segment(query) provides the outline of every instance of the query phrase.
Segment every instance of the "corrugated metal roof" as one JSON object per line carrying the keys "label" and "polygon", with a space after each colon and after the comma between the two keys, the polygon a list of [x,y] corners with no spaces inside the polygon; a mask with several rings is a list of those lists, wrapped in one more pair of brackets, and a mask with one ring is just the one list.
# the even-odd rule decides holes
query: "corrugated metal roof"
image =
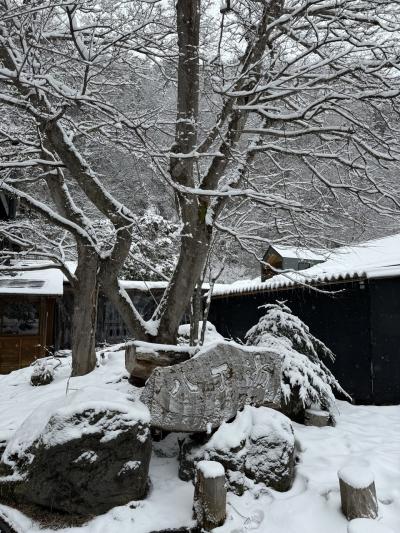
{"label": "corrugated metal roof", "polygon": [[218,296],[251,292],[274,290],[292,286],[316,285],[325,283],[364,278],[370,279],[400,276],[400,233],[387,237],[373,240],[353,246],[348,246],[332,251],[329,259],[310,268],[296,272],[292,271],[279,274],[263,282],[258,278],[251,280],[244,280],[223,286],[219,285],[213,292],[213,296]]}

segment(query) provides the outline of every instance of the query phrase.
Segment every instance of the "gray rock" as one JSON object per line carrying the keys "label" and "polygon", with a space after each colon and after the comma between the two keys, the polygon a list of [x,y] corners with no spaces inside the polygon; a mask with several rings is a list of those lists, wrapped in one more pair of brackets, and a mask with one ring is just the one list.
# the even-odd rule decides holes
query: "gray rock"
{"label": "gray rock", "polygon": [[240,495],[253,483],[261,483],[276,490],[281,492],[289,490],[294,480],[295,448],[293,431],[290,420],[282,414],[274,410],[262,407],[258,408],[247,406],[237,416],[233,422],[224,424],[216,431],[207,444],[201,446],[188,439],[181,448],[179,475],[184,480],[193,479],[193,472],[198,461],[205,459],[219,462],[225,467],[227,478],[227,484],[230,490]]}
{"label": "gray rock", "polygon": [[[21,428],[4,452],[3,460],[8,466],[13,468],[13,473],[23,479],[14,494],[16,500],[32,503],[69,514],[92,515],[103,513],[115,506],[125,504],[132,500],[141,499],[145,496],[148,484],[148,472],[151,453],[151,437],[148,422],[148,412],[141,403],[135,410],[135,404],[131,407],[125,397],[123,402],[119,403],[120,397],[124,396],[116,391],[112,391],[113,400],[99,396],[95,402],[79,395],[72,404],[56,406],[46,422],[27,447],[23,447],[23,439],[26,434],[27,426]],[[105,390],[99,389],[101,394]]]}
{"label": "gray rock", "polygon": [[180,363],[189,359],[197,349],[187,346],[156,345],[156,347],[150,343],[139,341],[134,341],[126,344],[125,351],[125,366],[130,375],[129,380],[131,384],[140,387],[144,386],[147,380],[155,368],[160,367],[164,367]]}
{"label": "gray rock", "polygon": [[219,427],[223,421],[232,419],[241,408],[248,404],[257,406],[266,405],[279,405],[281,386],[281,356],[266,349],[242,347],[233,343],[220,343],[204,349],[190,360],[171,366],[155,369],[148,380],[140,398],[149,408],[151,416],[151,425],[164,430],[182,432],[204,432]]}

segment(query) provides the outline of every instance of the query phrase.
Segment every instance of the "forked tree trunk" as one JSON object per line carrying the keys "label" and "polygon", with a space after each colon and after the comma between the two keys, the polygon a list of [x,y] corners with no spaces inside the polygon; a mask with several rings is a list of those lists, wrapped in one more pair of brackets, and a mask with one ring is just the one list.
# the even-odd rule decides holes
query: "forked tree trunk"
{"label": "forked tree trunk", "polygon": [[79,376],[84,375],[92,371],[96,365],[96,354],[95,349],[97,318],[98,288],[97,263],[97,255],[81,246],[78,249],[78,266],[76,272],[77,281],[74,291],[74,300],[72,326],[72,376]]}

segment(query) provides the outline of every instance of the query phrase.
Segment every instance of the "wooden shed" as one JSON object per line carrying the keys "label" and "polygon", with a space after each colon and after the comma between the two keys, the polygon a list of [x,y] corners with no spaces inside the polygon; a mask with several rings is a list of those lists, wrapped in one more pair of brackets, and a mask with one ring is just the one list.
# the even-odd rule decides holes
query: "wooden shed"
{"label": "wooden shed", "polygon": [[263,263],[261,266],[261,282],[269,279],[279,273],[280,270],[292,270],[297,271],[309,268],[314,265],[325,261],[327,257],[327,254],[320,251],[316,251],[306,248],[294,247],[275,245],[268,246],[268,248],[263,257]]}
{"label": "wooden shed", "polygon": [[47,354],[54,341],[54,316],[55,304],[57,296],[62,294],[63,288],[63,276],[61,272],[55,269],[47,270],[28,270],[0,276],[0,374],[4,374],[29,365],[37,358]]}

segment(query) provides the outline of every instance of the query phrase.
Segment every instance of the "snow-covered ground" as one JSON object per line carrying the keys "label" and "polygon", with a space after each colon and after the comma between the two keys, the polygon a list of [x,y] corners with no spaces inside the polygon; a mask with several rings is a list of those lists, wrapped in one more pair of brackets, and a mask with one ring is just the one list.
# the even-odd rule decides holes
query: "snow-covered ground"
{"label": "snow-covered ground", "polygon": [[[313,428],[294,424],[296,438],[300,451],[295,483],[289,492],[279,493],[271,490],[248,492],[241,497],[229,494],[228,499],[228,515],[225,525],[218,529],[218,533],[245,533],[250,530],[258,533],[347,533],[347,522],[341,513],[337,471],[350,463],[370,467],[375,475],[379,506],[379,520],[396,533],[400,532],[400,406],[378,407],[353,406],[345,402],[340,402],[336,428]],[[57,530],[66,533],[146,533],[159,529],[175,528],[192,525],[192,507],[193,488],[191,483],[182,482],[177,478],[176,443],[172,435],[161,443],[156,443],[150,469],[152,487],[148,499],[116,508],[80,527]],[[0,377],[0,442],[9,439],[17,427],[44,401],[50,401],[66,393],[70,362],[67,357],[57,369],[54,383],[40,387],[32,387],[29,382],[32,369],[28,368]],[[68,390],[74,390],[94,386],[134,393],[134,389],[127,383],[123,352],[111,352],[106,354],[101,365],[89,375],[68,380]],[[49,533],[50,529],[43,529],[19,512],[0,504],[0,510],[6,511],[25,533]]]}

